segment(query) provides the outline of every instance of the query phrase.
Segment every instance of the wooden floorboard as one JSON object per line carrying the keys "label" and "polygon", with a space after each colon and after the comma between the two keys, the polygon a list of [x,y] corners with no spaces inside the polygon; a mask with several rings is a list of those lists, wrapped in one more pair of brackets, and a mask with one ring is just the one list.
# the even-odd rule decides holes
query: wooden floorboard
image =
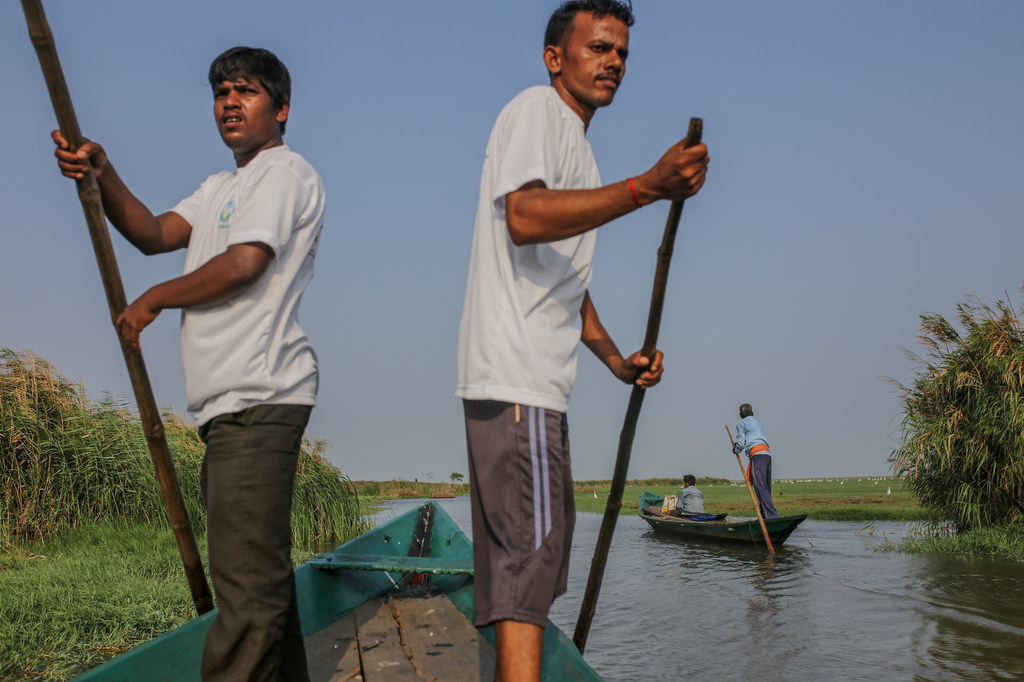
{"label": "wooden floorboard", "polygon": [[348,614],[320,631],[304,639],[310,678],[310,682],[363,682],[359,660],[354,618],[352,614]]}
{"label": "wooden floorboard", "polygon": [[362,682],[445,681],[472,682],[493,680],[496,656],[493,646],[483,638],[464,615],[443,594],[419,595],[412,598],[393,598],[386,604],[379,600],[371,600],[319,632],[305,638],[311,682]]}
{"label": "wooden floorboard", "polygon": [[399,630],[390,608],[380,600],[370,600],[355,610],[358,633],[359,652],[364,680],[368,682],[396,682],[413,681],[417,682],[421,680],[402,646]]}
{"label": "wooden floorboard", "polygon": [[404,649],[422,680],[456,680],[470,682],[478,680],[493,680],[495,654],[493,646],[479,635],[478,631],[446,596],[428,598],[394,599],[388,603],[400,627]]}

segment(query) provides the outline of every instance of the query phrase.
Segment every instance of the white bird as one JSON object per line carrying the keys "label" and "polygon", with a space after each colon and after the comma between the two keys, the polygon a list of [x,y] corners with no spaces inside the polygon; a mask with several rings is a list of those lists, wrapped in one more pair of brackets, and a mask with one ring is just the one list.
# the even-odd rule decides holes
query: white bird
{"label": "white bird", "polygon": [[887,496],[890,495],[891,495],[891,486],[887,488]]}
{"label": "white bird", "polygon": [[596,487],[593,492],[594,499],[598,499],[598,497],[596,491]]}

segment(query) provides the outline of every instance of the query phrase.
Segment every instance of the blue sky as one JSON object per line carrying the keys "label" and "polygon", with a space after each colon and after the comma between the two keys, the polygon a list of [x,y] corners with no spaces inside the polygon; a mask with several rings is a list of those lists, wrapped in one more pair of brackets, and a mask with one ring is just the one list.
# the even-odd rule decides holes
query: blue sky
{"label": "blue sky", "polygon": [[[885,377],[907,380],[915,366],[901,348],[915,350],[918,314],[950,311],[967,295],[1023,302],[1024,130],[1024,4],[1017,2],[692,2],[638,0],[627,73],[614,105],[597,113],[588,133],[606,183],[643,172],[684,132],[690,116],[703,116],[712,162],[707,185],[685,209],[672,267],[659,346],[666,352],[666,377],[645,399],[629,476],[738,475],[722,424],[734,425],[738,403],[751,401],[772,442],[776,477],[882,474],[898,433],[900,399]],[[318,168],[328,192],[328,222],[300,317],[321,359],[321,393],[309,431],[334,443],[330,458],[354,479],[442,478],[466,470],[461,405],[453,396],[456,343],[484,145],[498,111],[520,89],[547,81],[541,58],[543,27],[555,3],[543,0],[496,3],[135,2],[88,2],[50,1],[46,7],[82,130],[103,145],[132,190],[157,212],[168,208],[233,159],[217,137],[205,75],[211,58],[237,43],[270,48],[289,65],[295,85],[286,142]],[[91,395],[131,393],[74,187],[57,173],[48,136],[55,121],[19,4],[0,6],[5,182],[1,183],[0,344],[35,351],[84,384]],[[600,229],[592,294],[604,324],[625,352],[642,343],[655,262],[668,205],[659,202]],[[629,391],[584,350],[569,416],[576,478],[610,478]],[[143,350],[159,404],[185,411],[175,311],[167,311],[143,335]],[[128,298],[180,273],[184,254],[145,258],[114,236]]]}

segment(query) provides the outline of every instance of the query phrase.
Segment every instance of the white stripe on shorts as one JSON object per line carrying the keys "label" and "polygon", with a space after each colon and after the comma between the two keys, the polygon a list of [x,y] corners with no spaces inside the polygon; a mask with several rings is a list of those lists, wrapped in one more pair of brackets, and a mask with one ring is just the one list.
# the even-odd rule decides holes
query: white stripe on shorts
{"label": "white stripe on shorts", "polygon": [[533,495],[535,538],[535,549],[540,547],[544,538],[551,530],[551,512],[550,489],[547,445],[546,438],[546,418],[545,408],[539,408],[530,406],[528,414],[528,423],[530,450],[533,479]]}
{"label": "white stripe on shorts", "polygon": [[541,529],[540,488],[539,463],[537,455],[537,442],[535,426],[536,422],[536,408],[531,405],[528,409],[528,428],[531,462],[532,466],[533,500],[533,511],[535,531],[535,549],[539,548],[542,540]]}
{"label": "white stripe on shorts", "polygon": [[540,408],[540,420],[539,433],[541,446],[540,451],[542,475],[542,480],[541,480],[544,511],[544,532],[545,536],[551,532],[552,525],[551,516],[550,477],[548,463],[548,452],[546,438],[546,416],[544,408]]}

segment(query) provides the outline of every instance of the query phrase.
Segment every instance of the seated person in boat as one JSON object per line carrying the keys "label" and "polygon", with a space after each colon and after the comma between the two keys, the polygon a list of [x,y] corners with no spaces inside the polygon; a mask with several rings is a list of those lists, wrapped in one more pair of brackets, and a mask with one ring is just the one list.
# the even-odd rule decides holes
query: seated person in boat
{"label": "seated person in boat", "polygon": [[703,494],[696,486],[696,478],[693,474],[688,474],[683,477],[683,487],[681,488],[677,497],[675,509],[677,516],[681,514],[700,513],[704,512]]}
{"label": "seated person in boat", "polygon": [[588,291],[597,227],[659,199],[682,200],[696,193],[704,183],[708,148],[675,143],[649,172],[604,186],[585,133],[597,109],[611,104],[625,71],[632,14],[629,5],[612,0],[574,0],[559,7],[549,21],[543,53],[551,84],[527,88],[501,111],[486,148],[459,343],[457,396],[464,401],[472,501],[477,626],[496,624],[499,680],[539,679],[543,631],[552,601],[565,592],[575,513],[566,412],[577,366],[577,348],[581,340],[619,380],[645,388],[662,379],[662,353],[658,350],[649,361],[639,352],[623,356],[604,328]]}

